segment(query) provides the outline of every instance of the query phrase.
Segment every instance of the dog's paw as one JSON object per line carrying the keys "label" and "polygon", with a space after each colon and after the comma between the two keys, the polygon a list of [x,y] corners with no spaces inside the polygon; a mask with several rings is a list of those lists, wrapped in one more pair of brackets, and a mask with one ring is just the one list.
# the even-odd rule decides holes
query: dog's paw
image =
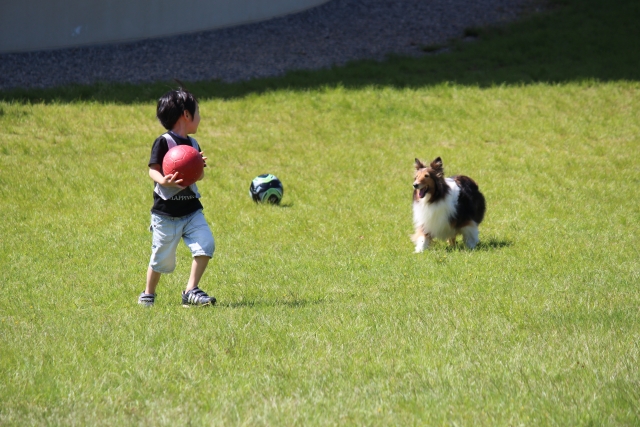
{"label": "dog's paw", "polygon": [[420,236],[420,237],[416,239],[415,253],[420,253],[424,251],[427,248],[428,244],[426,239],[424,236]]}
{"label": "dog's paw", "polygon": [[474,240],[468,240],[470,241],[465,241],[465,245],[466,245],[468,249],[475,249],[475,248],[479,242],[480,241]]}
{"label": "dog's paw", "polygon": [[479,243],[479,239],[475,236],[465,236],[464,240],[463,238],[465,244],[468,249],[474,249],[477,245]]}

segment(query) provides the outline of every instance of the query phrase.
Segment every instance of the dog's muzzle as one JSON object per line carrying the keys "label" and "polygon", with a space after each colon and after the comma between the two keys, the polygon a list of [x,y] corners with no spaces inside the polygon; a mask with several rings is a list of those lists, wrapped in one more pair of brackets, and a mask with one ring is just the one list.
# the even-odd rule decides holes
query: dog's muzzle
{"label": "dog's muzzle", "polygon": [[415,184],[413,185],[414,189],[418,190],[418,195],[420,199],[424,198],[428,192],[429,190],[429,186],[424,187],[420,189],[418,184]]}

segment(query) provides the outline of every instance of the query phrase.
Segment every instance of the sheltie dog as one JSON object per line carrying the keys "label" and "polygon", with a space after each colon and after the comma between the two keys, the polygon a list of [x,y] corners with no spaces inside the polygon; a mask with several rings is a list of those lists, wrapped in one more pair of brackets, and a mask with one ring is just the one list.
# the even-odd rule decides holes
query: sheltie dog
{"label": "sheltie dog", "polygon": [[480,193],[479,188],[474,180],[466,176],[461,175],[445,178],[442,160],[439,156],[427,166],[416,157],[415,162],[415,175],[413,185],[413,218],[415,233],[411,238],[415,246],[415,252],[419,253],[428,248],[432,240],[436,238],[448,241],[450,245],[455,245],[456,236],[461,233],[465,245],[471,249],[475,248],[479,241],[478,225],[482,222],[486,209],[484,196]]}

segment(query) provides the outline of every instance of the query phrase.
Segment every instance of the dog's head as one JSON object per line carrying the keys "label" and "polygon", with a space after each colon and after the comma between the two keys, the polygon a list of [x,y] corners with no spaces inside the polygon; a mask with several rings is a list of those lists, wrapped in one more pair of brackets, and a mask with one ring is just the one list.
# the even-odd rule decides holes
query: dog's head
{"label": "dog's head", "polygon": [[441,189],[444,179],[444,173],[443,164],[441,158],[439,156],[431,162],[429,166],[425,165],[423,162],[416,158],[415,161],[415,173],[413,185],[414,190],[414,197],[416,200],[424,198],[429,193],[431,197]]}

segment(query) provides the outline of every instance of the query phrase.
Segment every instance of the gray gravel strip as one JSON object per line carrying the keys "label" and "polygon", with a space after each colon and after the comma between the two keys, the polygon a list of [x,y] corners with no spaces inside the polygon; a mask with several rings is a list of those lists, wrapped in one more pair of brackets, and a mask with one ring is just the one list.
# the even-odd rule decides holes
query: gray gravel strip
{"label": "gray gravel strip", "polygon": [[413,56],[426,55],[421,47],[448,43],[451,39],[461,37],[467,28],[513,21],[531,9],[532,0],[333,0],[303,12],[258,23],[164,38],[125,43],[24,53],[0,54],[0,89],[53,87],[72,83],[89,84],[96,82],[120,82],[139,83],[177,79],[189,81],[218,79],[227,82],[246,80],[258,77],[277,76],[291,70],[316,69],[340,65],[352,60],[369,59],[381,60],[390,54]]}

